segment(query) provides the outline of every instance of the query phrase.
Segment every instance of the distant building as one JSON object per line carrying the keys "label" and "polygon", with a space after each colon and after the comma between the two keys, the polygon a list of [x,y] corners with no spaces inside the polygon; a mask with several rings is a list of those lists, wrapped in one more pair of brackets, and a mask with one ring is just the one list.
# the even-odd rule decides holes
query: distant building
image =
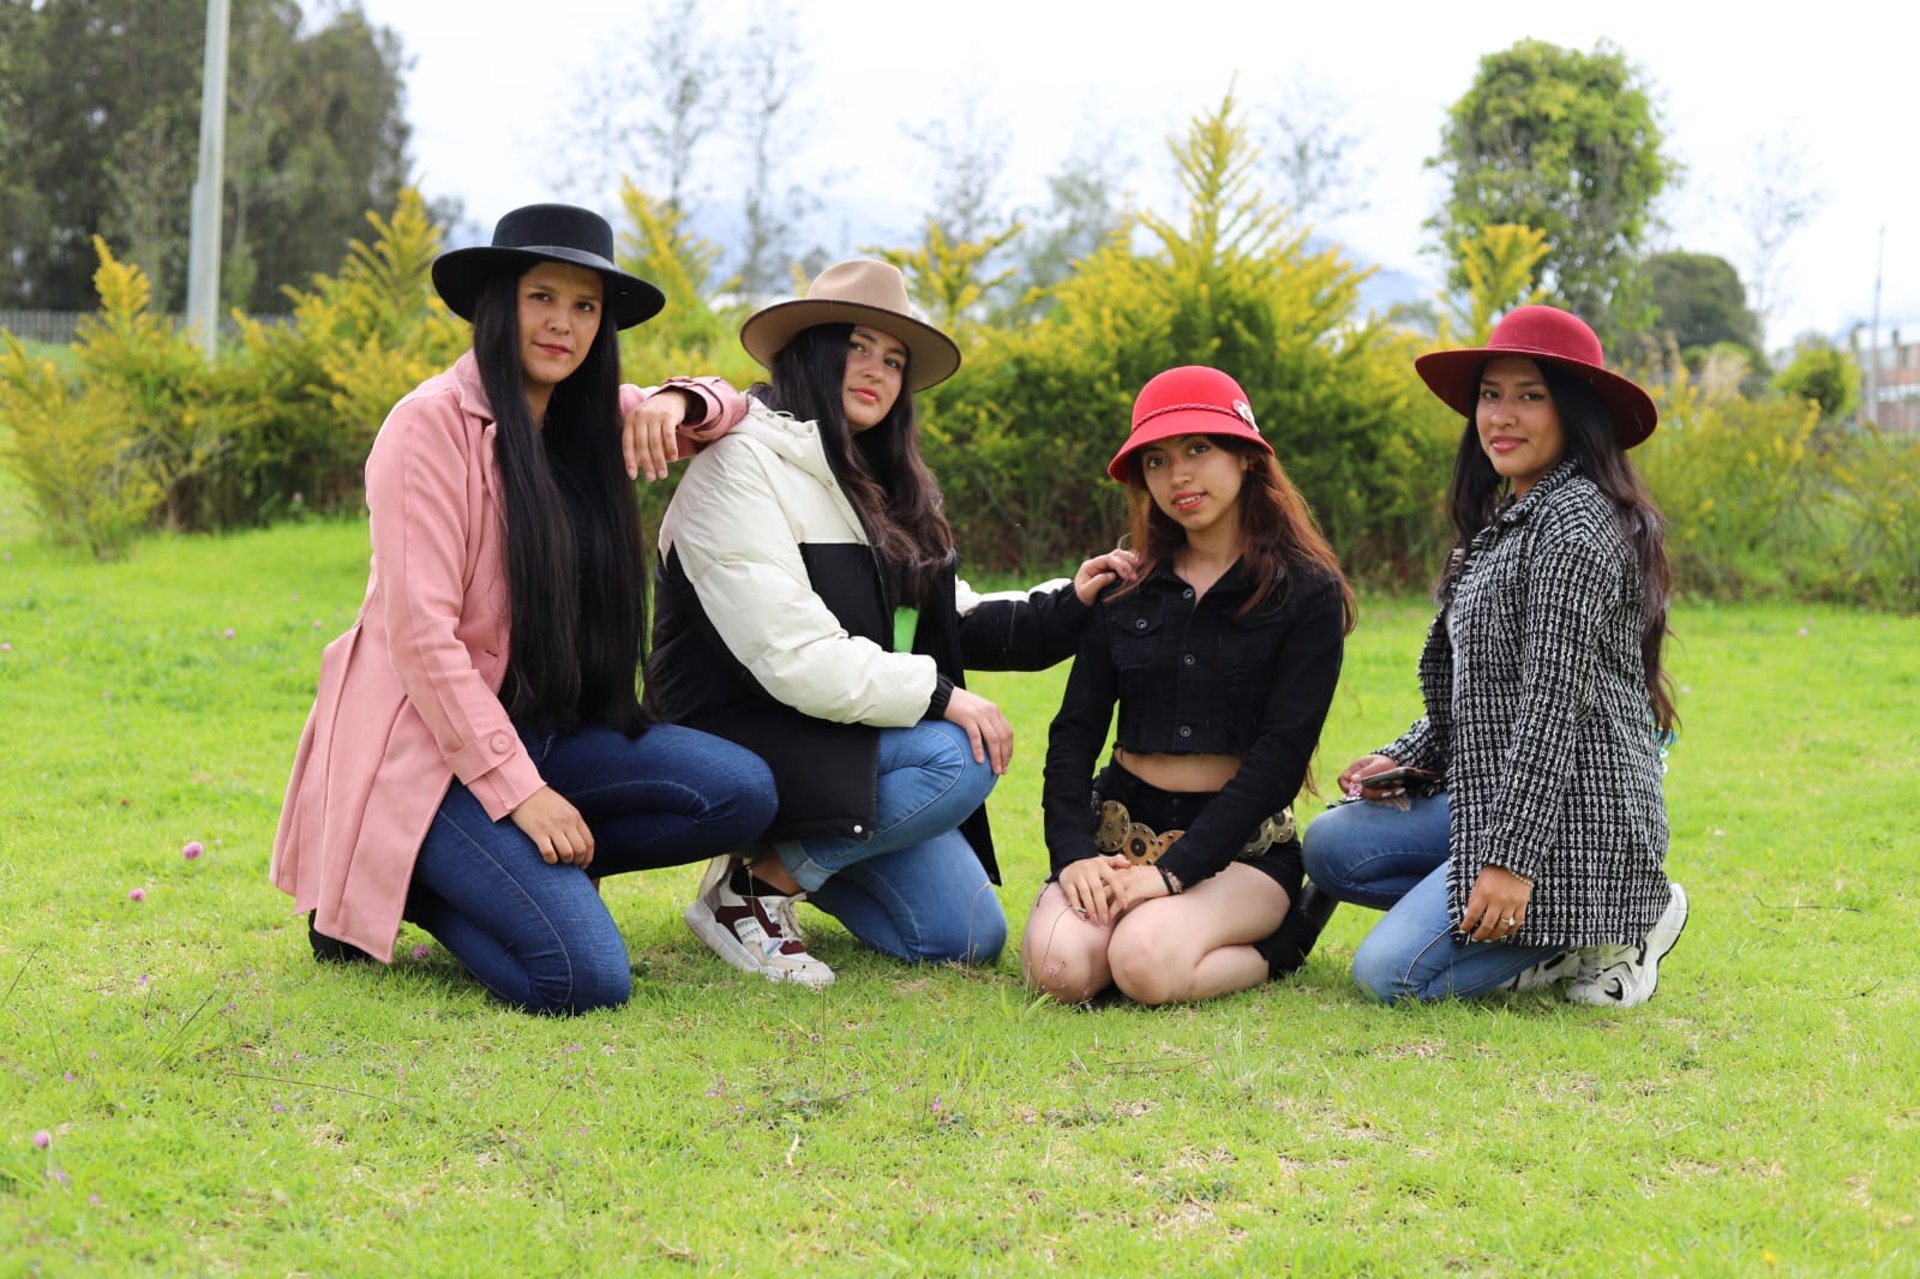
{"label": "distant building", "polygon": [[1862,351],[1859,356],[1863,374],[1862,415],[1874,422],[1882,433],[1892,435],[1920,435],[1920,342],[1902,340],[1901,329],[1893,328],[1887,340],[1875,351]]}

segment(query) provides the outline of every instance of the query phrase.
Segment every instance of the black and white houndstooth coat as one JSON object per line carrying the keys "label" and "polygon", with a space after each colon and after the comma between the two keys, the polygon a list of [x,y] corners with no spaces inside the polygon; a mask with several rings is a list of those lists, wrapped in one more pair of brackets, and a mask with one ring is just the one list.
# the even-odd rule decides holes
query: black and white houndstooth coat
{"label": "black and white houndstooth coat", "polygon": [[1451,803],[1449,891],[1452,914],[1460,919],[1480,868],[1494,864],[1534,880],[1528,911],[1515,942],[1567,947],[1636,942],[1649,931],[1669,901],[1664,862],[1668,839],[1659,745],[1645,684],[1640,642],[1645,605],[1637,557],[1615,524],[1609,500],[1570,458],[1559,464],[1473,538],[1450,604],[1431,624],[1418,667],[1426,715],[1382,752],[1407,765],[1444,772]]}

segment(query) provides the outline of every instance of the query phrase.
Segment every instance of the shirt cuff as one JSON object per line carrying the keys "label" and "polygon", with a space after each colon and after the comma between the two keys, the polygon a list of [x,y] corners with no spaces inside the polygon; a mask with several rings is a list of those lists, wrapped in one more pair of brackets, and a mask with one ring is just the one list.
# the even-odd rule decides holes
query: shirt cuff
{"label": "shirt cuff", "polygon": [[943,719],[948,708],[955,685],[952,679],[945,675],[936,673],[936,685],[924,717],[928,719]]}

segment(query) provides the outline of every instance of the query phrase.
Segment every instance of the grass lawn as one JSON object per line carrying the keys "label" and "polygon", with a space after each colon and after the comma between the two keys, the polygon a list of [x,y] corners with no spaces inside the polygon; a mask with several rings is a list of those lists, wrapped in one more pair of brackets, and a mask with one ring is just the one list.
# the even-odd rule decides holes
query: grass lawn
{"label": "grass lawn", "polygon": [[[1047,1264],[1089,1273],[1920,1274],[1920,970],[1914,866],[1920,859],[1920,619],[1787,606],[1682,608],[1673,658],[1685,720],[1669,776],[1674,873],[1691,890],[1694,918],[1648,1007],[1616,1015],[1528,995],[1464,1006],[1377,1008],[1358,994],[1345,967],[1370,918],[1348,907],[1298,978],[1208,1006],[1074,1011],[1029,998],[1010,954],[992,971],[910,970],[860,951],[835,924],[807,912],[839,983],[820,995],[736,974],[702,951],[678,919],[698,868],[610,880],[607,893],[635,956],[636,994],[628,1009],[573,1020],[531,1019],[493,1006],[444,953],[410,930],[392,970],[318,968],[308,959],[303,925],[264,878],[272,829],[323,645],[347,624],[365,583],[365,528],[324,522],[229,538],[146,541],[123,564],[86,564],[32,540],[17,492],[0,488],[0,1111],[0,1273],[1022,1273]],[[1368,599],[1319,764],[1325,778],[1409,719],[1424,603]],[[1039,759],[1063,672],[978,679],[1018,726],[1016,767],[993,798],[1016,936],[1045,866],[1037,812]]]}

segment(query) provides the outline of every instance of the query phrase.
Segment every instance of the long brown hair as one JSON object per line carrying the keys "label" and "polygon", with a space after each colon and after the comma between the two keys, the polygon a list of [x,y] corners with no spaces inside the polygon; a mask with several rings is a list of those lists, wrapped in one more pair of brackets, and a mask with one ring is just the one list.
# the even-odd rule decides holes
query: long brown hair
{"label": "long brown hair", "polygon": [[[1253,589],[1236,616],[1245,616],[1262,607],[1277,588],[1286,594],[1302,569],[1315,569],[1337,582],[1342,596],[1346,633],[1351,633],[1358,618],[1354,593],[1306,501],[1275,456],[1251,443],[1234,437],[1208,435],[1209,441],[1241,458],[1248,468],[1238,498],[1242,539],[1241,556]],[[1145,485],[1141,450],[1127,459],[1126,478],[1130,501],[1130,542],[1142,559],[1130,590],[1162,564],[1172,561],[1186,541],[1185,529],[1159,509]]]}

